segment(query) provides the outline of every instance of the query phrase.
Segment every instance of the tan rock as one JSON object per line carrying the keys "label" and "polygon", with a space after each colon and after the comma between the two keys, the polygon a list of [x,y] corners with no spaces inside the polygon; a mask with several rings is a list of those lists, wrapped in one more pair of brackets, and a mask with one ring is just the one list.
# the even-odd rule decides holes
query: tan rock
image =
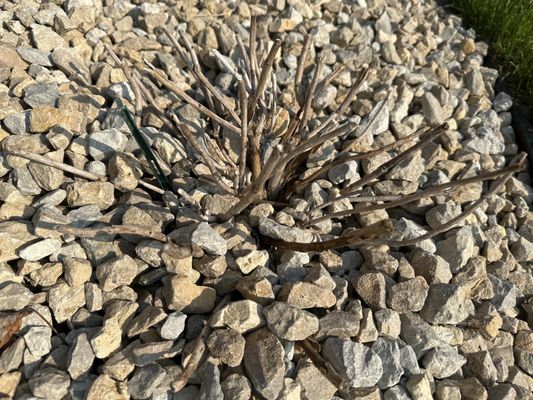
{"label": "tan rock", "polygon": [[96,205],[101,209],[108,209],[114,202],[114,185],[108,182],[74,182],[67,187],[67,204],[72,207],[80,207],[86,205]]}
{"label": "tan rock", "polygon": [[182,311],[188,313],[194,313],[199,314],[206,313],[212,310],[215,307],[216,293],[213,288],[196,285],[187,278],[174,277],[168,280],[163,289],[168,308],[174,310]]}
{"label": "tan rock", "polygon": [[0,44],[0,67],[15,68],[26,69],[28,66],[16,51],[15,49],[8,45],[4,44]]}

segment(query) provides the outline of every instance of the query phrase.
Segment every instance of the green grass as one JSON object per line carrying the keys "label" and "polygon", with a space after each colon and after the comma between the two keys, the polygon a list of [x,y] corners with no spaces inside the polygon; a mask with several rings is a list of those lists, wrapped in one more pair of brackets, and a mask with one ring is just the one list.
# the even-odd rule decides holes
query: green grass
{"label": "green grass", "polygon": [[533,110],[533,0],[451,0],[450,2],[462,17],[467,27],[475,28],[479,38],[488,42],[490,46],[489,55],[500,70],[502,75],[513,91],[512,95],[518,98],[519,102],[530,110]]}

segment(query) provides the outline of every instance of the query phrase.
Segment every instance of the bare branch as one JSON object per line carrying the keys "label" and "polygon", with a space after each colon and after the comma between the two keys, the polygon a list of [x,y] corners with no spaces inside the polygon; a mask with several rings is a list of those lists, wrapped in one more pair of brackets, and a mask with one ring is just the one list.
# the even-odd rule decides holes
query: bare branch
{"label": "bare branch", "polygon": [[193,373],[198,369],[198,365],[204,356],[206,346],[205,341],[211,332],[211,321],[216,312],[223,308],[230,300],[230,296],[226,295],[220,302],[211,313],[211,317],[207,321],[196,340],[195,346],[186,365],[184,366],[183,371],[174,381],[172,384],[172,389],[176,392],[180,391],[182,388],[186,386]]}
{"label": "bare branch", "polygon": [[307,33],[305,37],[303,46],[298,61],[297,68],[295,76],[294,85],[294,93],[296,97],[296,101],[298,98],[299,92],[301,88],[301,82],[305,66],[305,62],[312,43],[312,38],[311,34]]}
{"label": "bare branch", "polygon": [[58,169],[89,180],[98,181],[105,181],[108,179],[105,177],[99,176],[64,163],[56,161],[44,156],[28,152],[24,150],[14,149],[6,149],[9,153],[15,156],[23,158],[45,165]]}
{"label": "bare branch", "polygon": [[162,242],[167,242],[167,236],[164,234],[155,230],[139,226],[129,225],[114,225],[102,227],[90,228],[82,228],[66,225],[56,225],[54,229],[64,234],[72,235],[78,237],[85,237],[92,238],[101,233],[112,235],[133,235],[156,240]]}
{"label": "bare branch", "polygon": [[196,109],[221,125],[232,131],[236,133],[240,133],[240,129],[229,122],[195,100],[191,97],[183,90],[163,76],[163,74],[152,65],[147,65],[152,68],[145,71],[148,73],[161,84],[174,93],[184,101]]}
{"label": "bare branch", "polygon": [[171,114],[171,118],[178,128],[183,135],[203,159],[216,181],[217,185],[227,192],[231,194],[236,192],[224,182],[222,177],[218,171],[211,157],[198,142],[192,133],[188,128],[186,124],[182,123],[175,114]]}
{"label": "bare branch", "polygon": [[360,213],[396,207],[427,197],[440,195],[452,189],[456,189],[465,185],[476,183],[497,178],[503,175],[505,176],[510,175],[524,168],[524,162],[519,159],[504,169],[482,174],[472,177],[453,181],[431,187],[422,191],[407,195],[399,199],[387,203],[364,205],[359,205],[350,210],[346,210],[337,212],[309,221],[309,225],[315,224],[330,218],[335,218],[344,217]]}
{"label": "bare branch", "polygon": [[435,138],[439,136],[447,130],[447,123],[434,128],[430,129],[421,134],[422,139],[414,145],[399,154],[387,162],[379,166],[373,171],[354,183],[341,190],[341,195],[322,204],[316,209],[322,209],[336,202],[353,196],[354,191],[378,178],[383,175],[396,165],[411,156],[413,153],[422,148],[429,143]]}
{"label": "bare branch", "polygon": [[263,94],[265,88],[268,81],[268,78],[272,70],[273,63],[282,43],[280,39],[277,39],[274,43],[264,63],[263,63],[256,90],[254,92],[249,105],[248,109],[249,119],[252,119],[255,112],[257,103],[259,99]]}
{"label": "bare branch", "polygon": [[246,89],[242,80],[238,81],[239,95],[240,106],[242,115],[241,134],[241,152],[239,162],[239,184],[240,188],[244,188],[245,183],[246,163],[247,159],[248,137],[248,122],[247,113],[248,99]]}
{"label": "bare branch", "polygon": [[303,110],[300,121],[299,128],[300,137],[303,137],[303,133],[307,126],[308,121],[310,117],[312,103],[315,93],[318,82],[318,79],[322,72],[323,67],[324,63],[324,55],[321,51],[316,58],[316,63],[314,73],[306,94],[306,98],[304,103]]}

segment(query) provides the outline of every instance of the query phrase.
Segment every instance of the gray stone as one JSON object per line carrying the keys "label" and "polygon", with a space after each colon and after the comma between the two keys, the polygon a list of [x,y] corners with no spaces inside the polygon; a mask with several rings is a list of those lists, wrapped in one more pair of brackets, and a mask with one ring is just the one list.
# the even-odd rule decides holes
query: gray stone
{"label": "gray stone", "polygon": [[24,101],[32,108],[36,106],[43,105],[47,105],[53,107],[55,107],[59,97],[57,84],[55,82],[51,83],[44,82],[40,82],[33,85],[26,87],[24,91]]}
{"label": "gray stone", "polygon": [[295,341],[303,340],[317,332],[319,327],[318,318],[311,313],[281,302],[275,302],[264,309],[264,313],[268,327],[278,338],[286,340]]}
{"label": "gray stone", "polygon": [[223,363],[231,367],[236,367],[240,365],[244,354],[245,344],[245,338],[237,331],[230,328],[225,328],[221,329],[217,329],[212,332],[207,339],[207,346],[212,356],[219,359]]}
{"label": "gray stone", "polygon": [[82,333],[77,335],[69,352],[68,359],[68,371],[72,379],[77,380],[87,374],[92,366],[95,356],[86,333]]}
{"label": "gray stone", "polygon": [[400,348],[397,340],[379,337],[372,345],[372,349],[381,359],[383,367],[383,373],[377,384],[381,390],[394,386],[399,382],[404,370],[401,364],[401,357]]}
{"label": "gray stone", "polygon": [[85,302],[85,292],[83,286],[71,287],[65,283],[59,283],[48,290],[48,303],[54,314],[55,320],[59,323],[64,322],[74,314],[79,308],[84,306]]}
{"label": "gray stone", "polygon": [[9,132],[15,135],[21,135],[29,133],[30,125],[30,111],[28,110],[23,112],[13,113],[4,118],[3,123],[7,130]]}
{"label": "gray stone", "polygon": [[29,304],[33,297],[33,293],[23,285],[19,283],[13,282],[6,282],[1,284],[0,285],[0,311],[17,311],[22,309]]}
{"label": "gray stone", "polygon": [[389,309],[383,309],[375,312],[374,317],[376,323],[376,327],[381,337],[381,335],[390,337],[395,338],[399,336],[401,331],[401,321],[399,315],[396,311]]}
{"label": "gray stone", "polygon": [[284,384],[285,366],[284,360],[285,354],[283,346],[276,337],[265,328],[255,331],[246,337],[246,344],[244,356],[244,365],[248,376],[255,390],[267,400],[276,400],[281,392]]}
{"label": "gray stone", "polygon": [[508,94],[504,92],[499,92],[495,97],[493,101],[493,107],[495,111],[499,112],[508,111],[511,107],[513,103],[512,97]]}
{"label": "gray stone", "polygon": [[296,381],[300,384],[302,392],[301,399],[312,400],[319,400],[332,399],[334,394],[337,390],[336,386],[332,384],[316,366],[309,359],[303,358],[298,363]]}
{"label": "gray stone", "polygon": [[381,309],[386,308],[386,295],[385,278],[382,273],[367,273],[362,275],[355,281],[354,286],[356,292],[367,305],[375,309]]}
{"label": "gray stone", "polygon": [[337,310],[333,310],[319,320],[319,330],[316,336],[318,338],[333,336],[343,338],[355,337],[359,331],[360,317],[354,314],[354,313]]}
{"label": "gray stone", "polygon": [[437,249],[437,254],[446,260],[449,264],[452,273],[456,273],[464,266],[471,257],[476,255],[479,249],[476,247],[474,237],[467,235],[454,235],[444,240],[442,240],[436,243]]}
{"label": "gray stone", "polygon": [[248,379],[243,375],[235,373],[230,375],[221,383],[221,387],[224,394],[225,398],[229,399],[238,400],[250,400],[252,387]]}
{"label": "gray stone", "polygon": [[336,298],[332,290],[326,289],[314,284],[306,282],[296,282],[294,283],[289,283],[284,285],[278,295],[278,300],[302,309],[318,307],[319,308],[331,308],[336,302]]}
{"label": "gray stone", "polygon": [[510,247],[511,252],[515,258],[517,262],[529,262],[533,261],[533,243],[525,238],[521,236],[517,241],[513,243]]}
{"label": "gray stone", "polygon": [[422,276],[428,284],[441,283],[449,283],[453,276],[451,272],[449,263],[443,257],[418,249],[412,253],[409,261],[414,270],[416,275]]}
{"label": "gray stone", "polygon": [[430,350],[424,357],[421,363],[424,368],[435,378],[440,379],[448,378],[460,370],[462,366],[466,363],[466,359],[458,353],[457,347],[442,345]]}
{"label": "gray stone", "polygon": [[192,233],[191,238],[191,244],[200,248],[209,254],[221,256],[225,255],[227,251],[227,246],[226,242],[222,236],[217,233],[206,223],[202,221],[196,228]]}
{"label": "gray stone", "polygon": [[157,364],[152,364],[145,366],[136,368],[131,378],[128,382],[128,389],[133,399],[148,399],[160,383],[162,382],[166,375],[165,370]]}
{"label": "gray stone", "polygon": [[128,337],[132,337],[147,331],[151,327],[155,325],[166,318],[166,314],[161,308],[148,305],[142,310],[140,314],[135,317],[131,322],[128,327],[127,332]]}
{"label": "gray stone", "polygon": [[463,321],[469,316],[466,304],[466,294],[464,289],[456,285],[450,284],[434,284],[429,287],[428,294],[424,306],[420,312],[419,315],[427,321],[433,324],[457,324]]}
{"label": "gray stone", "polygon": [[401,324],[401,332],[400,336],[407,344],[411,346],[418,358],[429,350],[442,344],[443,340],[436,333],[432,327],[417,314],[411,312],[400,314]]}
{"label": "gray stone", "polygon": [[208,361],[203,368],[203,377],[198,398],[200,400],[224,400],[224,394],[220,382],[220,371],[219,366],[214,364]]}
{"label": "gray stone", "polygon": [[322,347],[322,354],[325,359],[330,362],[337,372],[342,376],[354,387],[367,387],[376,385],[381,378],[383,373],[383,367],[381,358],[372,350],[360,343],[357,343],[350,340],[335,338],[327,338]]}
{"label": "gray stone", "polygon": [[389,291],[387,301],[387,305],[392,309],[400,313],[411,311],[416,312],[421,310],[425,303],[429,287],[424,278],[420,276],[418,276],[413,279],[398,283],[392,286]]}
{"label": "gray stone", "polygon": [[32,394],[39,398],[44,398],[52,400],[60,400],[68,394],[68,389],[70,385],[71,381],[67,373],[55,368],[44,368],[37,371],[29,380],[29,384]]}
{"label": "gray stone", "polygon": [[515,307],[517,302],[517,292],[515,284],[511,282],[501,279],[491,274],[488,274],[488,278],[492,284],[494,295],[490,301],[496,307],[498,311],[509,309]]}
{"label": "gray stone", "polygon": [[266,218],[264,218],[259,220],[259,229],[261,234],[275,239],[279,239],[290,242],[296,242],[309,243],[313,241],[313,235],[309,232],[296,227],[290,227],[282,225],[273,220]]}
{"label": "gray stone", "polygon": [[108,165],[108,171],[110,180],[114,185],[116,189],[123,192],[127,192],[135,189],[136,188],[143,173],[140,162],[135,158],[127,153],[117,152],[110,158]]}
{"label": "gray stone", "polygon": [[131,283],[138,273],[138,267],[134,259],[127,255],[116,257],[100,265],[96,269],[96,275],[98,279],[100,288],[104,291],[108,292],[123,285],[129,285]]}
{"label": "gray stone", "polygon": [[444,111],[441,105],[437,99],[432,93],[428,91],[423,95],[421,100],[422,106],[422,111],[426,120],[427,120],[430,125],[435,126],[443,123],[445,119]]}
{"label": "gray stone", "polygon": [[72,207],[77,207],[89,205],[95,205],[102,209],[108,209],[114,202],[114,187],[112,183],[106,182],[75,182],[68,185],[67,190],[67,204]]}
{"label": "gray stone", "polygon": [[53,65],[51,59],[51,54],[49,51],[36,49],[37,48],[25,47],[18,47],[17,50],[18,53],[22,59],[30,64],[35,64],[46,67],[52,67]]}
{"label": "gray stone", "polygon": [[172,341],[161,341],[159,342],[153,342],[140,344],[132,349],[132,359],[136,366],[145,366],[160,360],[170,358],[175,356],[183,350],[184,341],[180,341],[176,344]]}
{"label": "gray stone", "polygon": [[68,48],[67,42],[58,34],[48,27],[36,24],[31,25],[31,37],[34,44],[37,49],[47,51],[51,51],[55,49],[60,47],[64,48]]}
{"label": "gray stone", "polygon": [[216,328],[225,327],[229,327],[243,334],[264,325],[265,323],[265,319],[263,315],[263,307],[259,304],[250,300],[241,300],[239,301],[231,302],[215,313],[213,315],[211,319],[211,327]]}
{"label": "gray stone", "polygon": [[178,311],[175,312],[170,313],[166,318],[159,331],[160,336],[164,339],[171,340],[175,340],[184,332],[185,328],[185,324],[188,316]]}
{"label": "gray stone", "polygon": [[88,135],[88,140],[87,142],[89,154],[93,157],[94,160],[103,161],[109,159],[112,155],[125,149],[128,139],[124,134],[117,129],[112,128],[106,130],[95,132]]}

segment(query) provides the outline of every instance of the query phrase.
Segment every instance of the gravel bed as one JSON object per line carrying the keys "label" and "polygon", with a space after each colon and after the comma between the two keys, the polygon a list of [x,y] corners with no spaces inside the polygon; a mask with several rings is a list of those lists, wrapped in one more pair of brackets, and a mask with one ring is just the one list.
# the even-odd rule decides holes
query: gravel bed
{"label": "gravel bed", "polygon": [[[436,196],[387,210],[372,211],[343,222],[328,219],[315,226],[315,231],[300,229],[310,209],[325,203],[342,189],[390,159],[391,154],[340,164],[290,199],[284,208],[263,202],[226,223],[215,218],[235,203],[204,178],[210,171],[191,151],[190,144],[165,132],[164,123],[155,110],[142,112],[141,129],[176,193],[157,193],[151,169],[120,113],[120,103],[134,111],[138,95],[103,45],[109,42],[120,59],[143,64],[143,58],[163,69],[177,86],[199,99],[202,94],[160,27],[175,34],[180,27],[198,47],[219,52],[198,52],[205,75],[235,104],[235,79],[230,72],[240,61],[238,37],[247,42],[251,14],[258,15],[257,38],[284,38],[275,69],[282,107],[291,110],[295,95],[292,85],[306,32],[313,33],[312,55],[322,51],[325,76],[341,64],[347,66],[323,87],[312,107],[323,116],[335,110],[364,66],[373,71],[346,114],[367,128],[356,152],[368,151],[404,138],[422,127],[447,123],[448,129],[440,138],[385,174],[369,195],[405,195],[456,179],[502,169],[518,152],[511,119],[512,97],[494,89],[498,71],[482,66],[489,47],[430,0],[317,0],[213,1],[69,0],[5,0],[0,3],[0,395],[20,399],[143,399],[164,400],[223,399],[392,400],[415,399],[533,399],[533,191],[528,173],[517,173],[459,226],[411,246],[362,245],[318,252],[281,251],[260,244],[258,232],[271,238],[310,243],[318,233],[328,238],[356,225],[365,226],[390,218],[407,238],[433,229],[457,216],[489,189],[489,183],[472,183],[446,196]],[[210,124],[206,117],[168,92],[158,90],[152,81],[144,80],[162,109],[169,107],[198,135]],[[108,231],[81,237],[74,230],[110,225],[134,225],[153,230],[150,238]],[[327,142],[307,160],[307,168],[317,168],[336,155],[344,139]],[[198,342],[205,333],[205,355],[184,385],[178,384]],[[86,171],[86,178],[41,163],[39,156]],[[231,158],[238,159],[232,136],[223,130],[223,141]],[[331,213],[351,208],[349,201],[330,204]],[[310,57],[305,80],[313,75]],[[170,241],[158,240],[164,232]]]}

